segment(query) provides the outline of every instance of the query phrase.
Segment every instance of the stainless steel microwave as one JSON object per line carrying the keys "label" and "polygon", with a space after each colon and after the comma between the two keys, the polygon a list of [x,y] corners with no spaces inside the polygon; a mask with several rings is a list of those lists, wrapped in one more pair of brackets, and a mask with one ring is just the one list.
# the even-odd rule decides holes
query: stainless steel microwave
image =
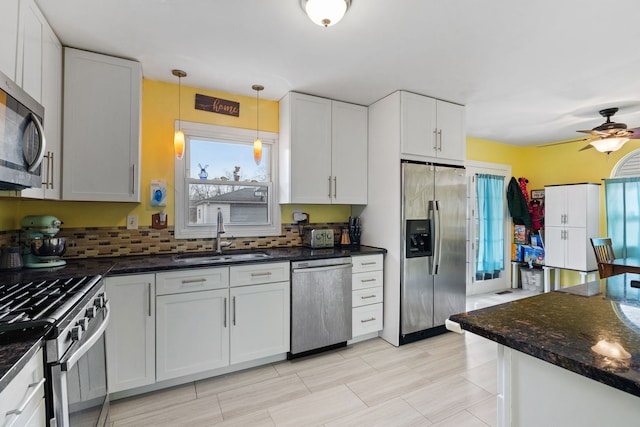
{"label": "stainless steel microwave", "polygon": [[45,153],[46,143],[43,127],[44,113],[44,107],[40,104],[4,74],[0,71],[0,190],[20,190],[31,187],[41,187],[42,183],[41,174],[41,164]]}

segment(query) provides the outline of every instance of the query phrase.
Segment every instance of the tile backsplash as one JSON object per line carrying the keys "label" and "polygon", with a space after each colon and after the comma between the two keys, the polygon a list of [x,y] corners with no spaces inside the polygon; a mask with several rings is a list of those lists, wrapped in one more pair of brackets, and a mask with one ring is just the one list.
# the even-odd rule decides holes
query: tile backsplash
{"label": "tile backsplash", "polygon": [[[150,227],[141,227],[136,230],[129,230],[124,227],[99,227],[94,228],[62,228],[56,237],[65,237],[67,241],[67,248],[64,257],[68,259],[162,254],[189,252],[202,252],[215,250],[216,243],[214,238],[190,239],[175,239],[173,226],[166,229],[154,229]],[[301,240],[298,229],[298,224],[282,224],[282,234],[277,236],[269,236],[226,238],[223,241],[230,241],[231,245],[225,250],[301,246]],[[16,246],[20,240],[20,230],[0,232],[0,247],[7,246]],[[340,230],[347,224],[341,223],[313,223],[313,227],[334,228],[334,240],[337,245],[340,240]]]}

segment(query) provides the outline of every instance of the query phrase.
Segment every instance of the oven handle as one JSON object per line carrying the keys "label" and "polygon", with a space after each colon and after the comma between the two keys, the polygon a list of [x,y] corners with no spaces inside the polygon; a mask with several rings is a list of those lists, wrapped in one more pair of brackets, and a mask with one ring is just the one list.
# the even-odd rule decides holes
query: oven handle
{"label": "oven handle", "polygon": [[69,371],[89,350],[100,338],[104,333],[109,323],[110,315],[110,308],[109,301],[105,301],[105,317],[104,319],[96,331],[73,353],[64,357],[60,362],[61,370],[64,371]]}

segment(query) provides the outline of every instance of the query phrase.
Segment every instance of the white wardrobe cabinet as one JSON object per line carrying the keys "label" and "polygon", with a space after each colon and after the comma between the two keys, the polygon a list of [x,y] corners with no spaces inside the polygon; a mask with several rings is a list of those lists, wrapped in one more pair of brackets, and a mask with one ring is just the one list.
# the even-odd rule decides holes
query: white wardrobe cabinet
{"label": "white wardrobe cabinet", "polygon": [[545,227],[544,232],[545,268],[566,269],[580,271],[585,278],[587,272],[597,270],[597,264],[590,242],[590,238],[599,237],[600,209],[600,185],[589,183],[581,184],[549,186],[545,186]]}

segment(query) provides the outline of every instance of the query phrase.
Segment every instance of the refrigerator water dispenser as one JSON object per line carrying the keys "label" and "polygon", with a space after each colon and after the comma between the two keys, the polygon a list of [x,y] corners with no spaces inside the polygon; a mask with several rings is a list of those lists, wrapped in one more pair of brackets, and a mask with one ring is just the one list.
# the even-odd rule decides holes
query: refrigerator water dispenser
{"label": "refrigerator water dispenser", "polygon": [[431,225],[431,221],[428,219],[420,219],[418,220],[406,220],[406,248],[405,257],[408,258],[432,256]]}

